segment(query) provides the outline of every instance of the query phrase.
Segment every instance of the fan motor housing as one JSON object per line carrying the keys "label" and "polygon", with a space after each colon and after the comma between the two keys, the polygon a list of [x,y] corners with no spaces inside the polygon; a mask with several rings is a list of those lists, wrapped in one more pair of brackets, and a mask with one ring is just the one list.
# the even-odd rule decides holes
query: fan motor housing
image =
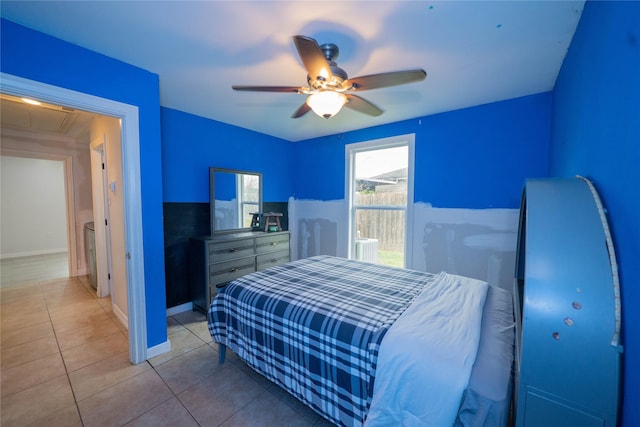
{"label": "fan motor housing", "polygon": [[335,62],[339,55],[339,50],[338,46],[332,43],[325,43],[320,46],[323,53],[329,64],[331,72],[334,78],[330,85],[338,86],[344,81],[348,79],[348,74],[342,69]]}

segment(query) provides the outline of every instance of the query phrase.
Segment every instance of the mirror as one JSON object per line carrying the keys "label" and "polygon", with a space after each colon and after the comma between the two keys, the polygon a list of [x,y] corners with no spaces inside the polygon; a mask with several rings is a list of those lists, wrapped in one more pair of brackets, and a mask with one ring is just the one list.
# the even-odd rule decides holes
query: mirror
{"label": "mirror", "polygon": [[246,231],[251,230],[252,212],[262,212],[262,174],[260,173],[218,168],[210,168],[210,217],[212,234],[235,231]]}

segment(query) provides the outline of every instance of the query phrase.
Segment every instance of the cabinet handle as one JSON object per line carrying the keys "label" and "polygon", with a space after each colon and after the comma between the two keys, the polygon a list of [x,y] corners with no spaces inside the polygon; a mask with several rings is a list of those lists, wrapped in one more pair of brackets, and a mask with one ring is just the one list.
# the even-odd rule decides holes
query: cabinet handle
{"label": "cabinet handle", "polygon": [[276,263],[277,261],[277,259],[273,259],[272,258],[271,263]]}
{"label": "cabinet handle", "polygon": [[234,268],[229,271],[231,273],[235,272],[239,270],[238,268]]}
{"label": "cabinet handle", "polygon": [[230,251],[231,253],[236,251],[238,249],[234,248],[229,249],[229,253]]}
{"label": "cabinet handle", "polygon": [[277,245],[277,242],[272,242],[271,245],[273,246]]}

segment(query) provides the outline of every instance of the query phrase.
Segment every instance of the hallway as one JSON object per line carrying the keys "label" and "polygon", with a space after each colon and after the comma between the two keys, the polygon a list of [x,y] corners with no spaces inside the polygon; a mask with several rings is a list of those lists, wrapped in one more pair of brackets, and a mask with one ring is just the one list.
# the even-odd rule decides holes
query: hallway
{"label": "hallway", "polygon": [[66,252],[43,255],[39,255],[4,259],[0,260],[0,288],[5,288],[12,287],[59,278],[65,278],[69,276],[68,261],[68,255]]}

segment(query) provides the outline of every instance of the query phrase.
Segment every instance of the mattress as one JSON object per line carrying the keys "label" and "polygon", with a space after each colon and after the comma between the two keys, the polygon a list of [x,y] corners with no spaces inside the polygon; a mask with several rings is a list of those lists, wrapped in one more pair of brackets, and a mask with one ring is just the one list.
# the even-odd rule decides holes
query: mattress
{"label": "mattress", "polygon": [[[466,391],[476,364],[476,355],[480,349],[485,301],[493,300],[485,283],[444,273],[432,274],[325,256],[320,256],[297,261],[251,274],[232,282],[218,293],[208,312],[209,327],[213,340],[229,347],[251,367],[285,389],[330,421],[340,425],[363,425],[376,398],[387,399],[403,387],[387,386],[385,390],[374,392],[379,356],[387,348],[401,354],[406,353],[407,344],[386,344],[385,335],[399,325],[409,325],[409,329],[424,330],[439,343],[443,352],[460,356],[453,362],[445,361],[453,376],[446,383],[452,384],[447,411],[447,424],[452,426],[459,410],[472,397]],[[418,363],[425,358],[423,354],[414,354],[416,364],[431,372],[441,371],[435,358],[427,365]],[[421,316],[427,316],[420,307],[432,307],[425,327],[419,327]],[[459,293],[464,289],[470,290],[469,297],[460,298],[467,292]],[[422,400],[429,404],[428,396],[421,396]],[[466,299],[468,303],[461,306],[459,302]],[[464,316],[454,315],[462,310]]]}

